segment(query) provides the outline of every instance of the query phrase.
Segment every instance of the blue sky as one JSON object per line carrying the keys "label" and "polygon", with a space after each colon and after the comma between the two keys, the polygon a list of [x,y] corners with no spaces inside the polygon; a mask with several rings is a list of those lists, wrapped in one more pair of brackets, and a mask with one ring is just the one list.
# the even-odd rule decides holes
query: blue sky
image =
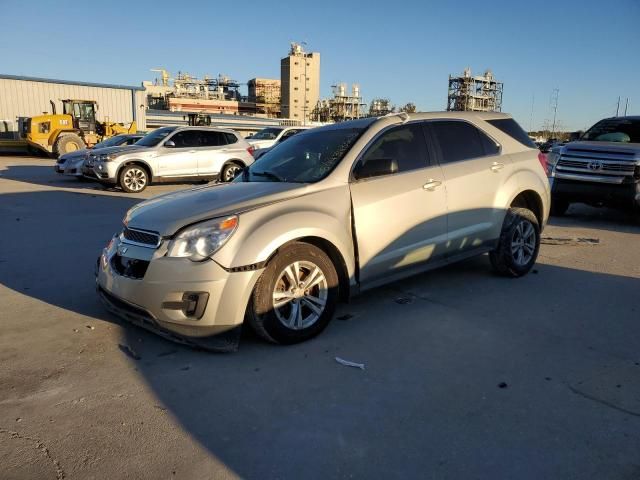
{"label": "blue sky", "polygon": [[221,2],[194,0],[109,2],[33,1],[0,0],[0,73],[134,85],[155,78],[150,68],[163,67],[175,74],[179,70],[198,75],[224,73],[241,82],[257,76],[279,78],[279,59],[287,53],[290,41],[307,41],[310,50],[321,52],[321,95],[330,96],[330,86],[337,82],[359,83],[366,101],[381,95],[400,105],[413,100],[421,111],[445,109],[448,74],[459,74],[468,65],[475,74],[491,68],[495,76],[505,84],[503,110],[511,113],[529,130],[533,97],[533,128],[538,128],[551,117],[550,100],[554,87],[559,89],[558,119],[567,130],[587,127],[602,117],[614,115],[618,96],[629,99],[629,114],[640,114],[640,0],[580,1],[443,1],[349,2],[319,1]]}

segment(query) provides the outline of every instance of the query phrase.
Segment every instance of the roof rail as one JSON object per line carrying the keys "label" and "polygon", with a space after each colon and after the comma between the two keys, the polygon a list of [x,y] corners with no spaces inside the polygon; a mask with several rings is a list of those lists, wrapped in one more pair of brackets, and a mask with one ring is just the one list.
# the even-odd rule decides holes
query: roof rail
{"label": "roof rail", "polygon": [[406,112],[393,112],[385,115],[382,117],[388,117],[397,116],[401,118],[402,124],[403,124],[407,123],[410,119],[410,115]]}

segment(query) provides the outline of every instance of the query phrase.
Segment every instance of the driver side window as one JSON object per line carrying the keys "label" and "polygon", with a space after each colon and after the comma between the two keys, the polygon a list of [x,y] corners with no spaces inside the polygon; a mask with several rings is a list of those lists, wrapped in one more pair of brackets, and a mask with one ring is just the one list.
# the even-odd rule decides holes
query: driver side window
{"label": "driver side window", "polygon": [[393,173],[400,173],[428,167],[426,140],[420,122],[391,128],[378,137],[359,161],[354,170],[354,177],[358,179],[378,175],[362,174],[369,169],[371,165],[367,166],[368,162],[384,162],[394,167]]}
{"label": "driver side window", "polygon": [[184,130],[177,133],[169,139],[175,143],[175,148],[192,148],[200,146],[200,132],[193,130]]}

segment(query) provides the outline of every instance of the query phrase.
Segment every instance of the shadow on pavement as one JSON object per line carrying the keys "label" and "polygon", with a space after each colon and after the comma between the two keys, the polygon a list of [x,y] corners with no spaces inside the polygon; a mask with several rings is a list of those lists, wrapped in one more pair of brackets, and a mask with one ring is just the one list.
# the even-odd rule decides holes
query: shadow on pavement
{"label": "shadow on pavement", "polygon": [[[639,437],[621,438],[625,428],[637,431],[638,420],[589,398],[610,402],[607,391],[571,393],[602,369],[639,361],[637,345],[640,279],[541,265],[529,276],[514,281],[490,275],[486,258],[481,257],[374,290],[339,308],[331,325],[318,339],[291,347],[273,347],[248,336],[235,355],[211,355],[169,343],[135,327],[124,326],[122,349],[169,413],[208,451],[242,478],[467,478],[470,472],[481,478],[565,478],[580,472],[586,478],[606,478],[629,471],[632,466],[616,459],[637,457]],[[51,191],[0,195],[0,284],[57,307],[105,321],[115,320],[100,307],[94,292],[93,265],[100,250],[120,227],[124,212],[139,200],[128,197],[79,196],[69,192]],[[339,365],[335,356],[367,364],[364,371]],[[136,345],[135,356],[125,352],[127,345]]]}

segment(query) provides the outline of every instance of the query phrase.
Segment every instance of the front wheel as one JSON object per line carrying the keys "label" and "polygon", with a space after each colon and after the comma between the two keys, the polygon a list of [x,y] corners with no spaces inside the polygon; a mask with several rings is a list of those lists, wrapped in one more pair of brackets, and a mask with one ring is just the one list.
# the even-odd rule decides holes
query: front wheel
{"label": "front wheel", "polygon": [[148,175],[145,169],[138,165],[129,165],[124,167],[120,173],[119,180],[119,184],[123,191],[130,193],[138,193],[143,191],[147,187],[148,181]]}
{"label": "front wheel", "polygon": [[305,341],[317,335],[328,325],[334,312],[338,298],[338,276],[332,261],[321,249],[307,243],[293,243],[283,249],[272,259],[255,286],[248,309],[249,322],[257,333],[268,341],[281,344],[291,344]]}
{"label": "front wheel", "polygon": [[527,274],[534,265],[538,255],[540,246],[540,229],[538,221],[533,212],[525,208],[510,208],[506,214],[497,248],[490,253],[490,261],[495,271],[502,276],[519,277]]}

